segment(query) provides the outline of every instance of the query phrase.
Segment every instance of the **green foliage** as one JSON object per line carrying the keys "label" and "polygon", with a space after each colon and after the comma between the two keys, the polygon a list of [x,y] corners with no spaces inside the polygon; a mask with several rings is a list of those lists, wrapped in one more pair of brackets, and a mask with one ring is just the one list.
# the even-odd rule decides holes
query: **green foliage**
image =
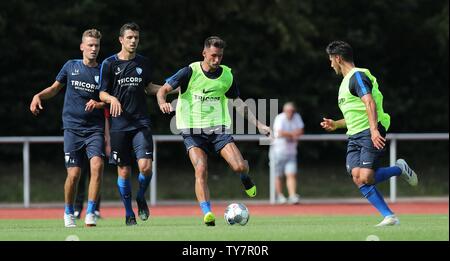
{"label": "green foliage", "polygon": [[[323,133],[318,124],[323,116],[337,118],[341,116],[336,104],[337,90],[341,78],[335,76],[324,50],[329,41],[340,39],[350,42],[354,48],[357,66],[369,68],[377,78],[385,98],[385,109],[393,117],[392,132],[421,132],[448,131],[448,1],[403,0],[399,1],[313,1],[279,0],[257,1],[246,0],[220,1],[179,0],[127,1],[28,1],[19,0],[1,4],[0,25],[2,55],[0,65],[1,119],[0,136],[43,135],[60,135],[63,94],[45,103],[45,110],[38,120],[29,113],[28,107],[33,95],[51,84],[59,70],[67,59],[77,58],[81,55],[78,48],[82,31],[95,27],[103,32],[100,61],[118,51],[120,47],[117,39],[120,26],[127,21],[136,21],[142,28],[139,52],[154,61],[154,82],[161,83],[180,68],[200,59],[203,40],[209,35],[221,35],[228,43],[223,63],[232,67],[243,98],[276,98],[283,102],[293,100],[299,105],[308,133]],[[157,111],[154,97],[150,97],[155,133],[169,133],[168,121]]]}

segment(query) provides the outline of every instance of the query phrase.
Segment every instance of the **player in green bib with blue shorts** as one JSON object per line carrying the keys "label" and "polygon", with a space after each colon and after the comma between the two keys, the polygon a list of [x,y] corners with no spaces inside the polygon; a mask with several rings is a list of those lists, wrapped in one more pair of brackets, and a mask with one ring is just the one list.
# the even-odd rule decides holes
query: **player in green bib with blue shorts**
{"label": "player in green bib with blue shorts", "polygon": [[327,46],[326,51],[331,62],[331,66],[337,74],[344,77],[339,88],[338,105],[343,114],[344,118],[336,121],[324,117],[321,126],[327,131],[333,131],[340,128],[347,128],[348,141],[346,163],[347,170],[363,195],[385,218],[376,226],[389,226],[401,224],[398,217],[392,212],[377,189],[375,185],[394,176],[402,176],[411,186],[416,186],[418,181],[416,174],[403,159],[397,159],[395,166],[382,168],[378,167],[380,158],[385,153],[386,133],[390,124],[390,116],[383,109],[383,96],[380,91],[376,79],[367,69],[355,67],[352,48],[348,43],[340,41],[333,41]]}
{"label": "player in green bib with blue shorts", "polygon": [[243,157],[234,142],[233,138],[227,131],[230,127],[231,121],[228,109],[228,99],[235,99],[234,103],[238,112],[254,124],[262,134],[270,135],[271,129],[257,120],[244,103],[239,97],[239,90],[230,68],[221,64],[225,46],[225,42],[217,36],[212,36],[205,40],[203,52],[203,61],[193,63],[179,70],[176,74],[169,78],[157,94],[158,103],[163,113],[169,113],[173,111],[171,104],[166,102],[166,95],[173,90],[178,90],[179,94],[176,110],[176,124],[182,135],[186,149],[195,171],[195,192],[204,216],[203,221],[208,226],[215,226],[215,217],[211,210],[209,189],[207,183],[207,153],[215,152],[225,159],[235,173],[239,175],[248,197],[256,197],[256,187],[248,174],[249,170],[248,162]]}

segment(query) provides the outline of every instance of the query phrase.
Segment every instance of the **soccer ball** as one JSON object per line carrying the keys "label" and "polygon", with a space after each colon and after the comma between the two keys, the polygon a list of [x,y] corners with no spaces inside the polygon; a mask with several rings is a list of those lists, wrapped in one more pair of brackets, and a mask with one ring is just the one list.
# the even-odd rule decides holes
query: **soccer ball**
{"label": "soccer ball", "polygon": [[247,207],[243,204],[239,203],[233,203],[229,205],[228,205],[226,209],[225,208],[224,218],[227,224],[230,225],[238,224],[242,226],[246,225],[249,219],[249,211]]}

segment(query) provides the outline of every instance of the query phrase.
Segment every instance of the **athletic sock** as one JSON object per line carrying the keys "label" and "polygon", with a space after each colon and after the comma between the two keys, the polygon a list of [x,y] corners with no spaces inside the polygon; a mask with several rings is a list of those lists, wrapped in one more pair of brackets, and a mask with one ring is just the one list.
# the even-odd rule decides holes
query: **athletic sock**
{"label": "athletic sock", "polygon": [[121,198],[123,202],[125,208],[126,214],[126,216],[134,216],[134,213],[132,207],[131,189],[131,185],[129,179],[124,179],[120,177],[119,176],[117,182]]}
{"label": "athletic sock", "polygon": [[74,214],[74,208],[73,204],[66,204],[64,205],[65,209],[65,214]]}
{"label": "athletic sock", "polygon": [[377,184],[386,180],[394,176],[400,176],[402,172],[402,171],[399,167],[395,166],[390,167],[378,168],[375,172],[375,184]]}
{"label": "athletic sock", "polygon": [[151,174],[148,176],[146,176],[141,173],[140,173],[138,177],[139,185],[139,189],[137,193],[137,198],[141,199],[144,198],[145,198],[145,193],[150,183],[152,176],[152,174]]}
{"label": "athletic sock", "polygon": [[246,173],[242,173],[240,174],[240,178],[242,182],[242,183],[244,186],[245,190],[247,190],[253,187],[254,185],[253,181],[252,180],[249,175],[245,174]]}
{"label": "athletic sock", "polygon": [[394,214],[389,208],[384,200],[383,196],[381,195],[374,185],[368,185],[364,184],[366,185],[362,185],[359,189],[365,198],[367,198],[370,203],[385,217]]}
{"label": "athletic sock", "polygon": [[204,215],[208,213],[209,212],[211,212],[211,206],[209,201],[202,201],[204,202],[200,202],[200,206],[202,211]]}
{"label": "athletic sock", "polygon": [[86,214],[94,214],[94,212],[96,209],[96,202],[91,200],[88,200],[87,211],[86,209]]}

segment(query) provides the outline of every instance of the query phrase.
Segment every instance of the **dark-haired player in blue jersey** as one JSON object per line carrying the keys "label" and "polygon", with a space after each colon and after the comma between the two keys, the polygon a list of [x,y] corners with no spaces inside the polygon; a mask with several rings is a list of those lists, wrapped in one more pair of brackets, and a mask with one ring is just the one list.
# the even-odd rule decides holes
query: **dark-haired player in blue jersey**
{"label": "dark-haired player in blue jersey", "polygon": [[137,225],[132,205],[132,195],[130,181],[132,159],[133,152],[137,161],[140,174],[138,175],[139,188],[136,198],[139,217],[145,221],[149,216],[149,209],[146,202],[145,193],[151,180],[152,174],[153,143],[150,125],[150,115],[146,100],[146,94],[156,94],[160,86],[152,84],[152,69],[148,59],[136,53],[139,42],[140,28],[136,23],[128,23],[121,26],[119,37],[121,48],[120,52],[104,60],[101,67],[100,94],[100,99],[110,105],[111,122],[110,129],[111,151],[110,161],[118,167],[118,179],[117,183],[121,198],[124,204],[126,215],[125,221],[126,225]]}
{"label": "dark-haired player in blue jersey", "polygon": [[80,48],[83,54],[83,60],[68,60],[57,76],[55,82],[49,87],[34,96],[30,106],[31,111],[35,116],[43,109],[42,100],[53,98],[66,84],[66,90],[62,115],[64,134],[64,148],[67,176],[64,187],[65,199],[65,208],[64,217],[65,227],[76,227],[74,212],[74,195],[80,175],[84,154],[86,153],[90,162],[91,175],[88,196],[88,203],[85,220],[86,226],[96,226],[95,206],[99,193],[103,168],[104,146],[104,127],[105,121],[103,108],[105,104],[99,101],[99,83],[100,67],[96,60],[100,49],[101,32],[95,29],[89,29],[83,33]]}

